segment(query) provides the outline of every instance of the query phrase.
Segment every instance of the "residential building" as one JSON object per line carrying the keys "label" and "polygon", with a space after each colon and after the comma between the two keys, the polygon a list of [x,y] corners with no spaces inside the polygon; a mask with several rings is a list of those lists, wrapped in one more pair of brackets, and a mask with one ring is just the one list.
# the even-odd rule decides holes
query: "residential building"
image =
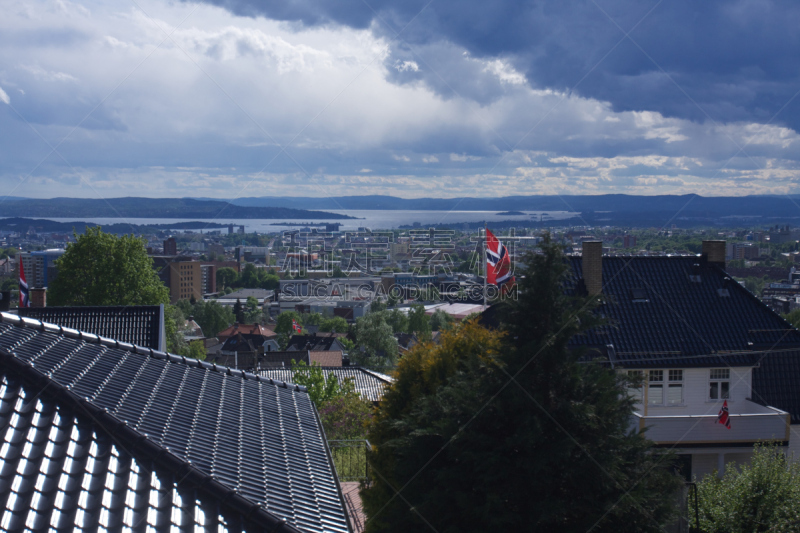
{"label": "residential building", "polygon": [[232,533],[346,533],[352,530],[341,488],[316,410],[305,388],[227,368],[69,330],[3,313],[0,319],[0,424],[6,429],[0,449],[0,505],[4,510],[1,527],[5,531],[106,531],[226,531]]}
{"label": "residential building", "polygon": [[623,248],[627,249],[635,247],[637,242],[637,237],[634,235],[629,235],[627,234],[623,236]]}
{"label": "residential building", "polygon": [[169,256],[174,256],[178,254],[177,247],[177,240],[173,237],[169,237],[168,239],[164,240],[163,245],[163,254]]}
{"label": "residential building", "polygon": [[217,334],[217,338],[223,343],[230,338],[238,334],[241,334],[250,337],[258,337],[259,342],[277,338],[277,334],[272,330],[260,324],[241,324],[235,323]]}
{"label": "residential building", "polygon": [[206,294],[216,293],[216,274],[217,266],[213,263],[203,263],[196,261],[178,261],[169,263],[170,282],[169,286],[171,304],[181,300],[188,299],[202,300]]}
{"label": "residential building", "polygon": [[[721,473],[728,462],[747,463],[757,442],[774,441],[790,450],[800,449],[800,439],[792,438],[791,425],[800,422],[800,333],[725,273],[725,241],[704,241],[702,256],[664,257],[602,257],[600,242],[584,242],[582,257],[571,257],[569,262],[573,276],[569,292],[598,295],[603,302],[598,309],[611,324],[572,338],[572,346],[590,348],[593,357],[600,354],[614,370],[643,377],[642,388],[630,391],[637,400],[632,422],[660,447],[676,450],[687,471],[697,478],[716,470]],[[718,413],[727,400],[732,428],[716,423]]]}
{"label": "residential building", "polygon": [[[27,282],[29,287],[47,287],[52,280],[57,276],[58,269],[54,262],[65,253],[65,249],[49,249],[44,251],[24,252],[19,254],[18,259],[22,262]],[[19,269],[17,265],[17,276]]]}

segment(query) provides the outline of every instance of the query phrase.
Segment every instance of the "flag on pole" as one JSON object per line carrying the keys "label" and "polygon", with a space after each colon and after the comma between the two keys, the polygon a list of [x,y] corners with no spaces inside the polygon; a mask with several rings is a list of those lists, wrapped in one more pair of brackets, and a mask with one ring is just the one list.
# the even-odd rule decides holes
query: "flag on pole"
{"label": "flag on pole", "polygon": [[302,330],[301,326],[297,323],[297,321],[293,319],[292,324],[292,326],[295,332],[300,333]]}
{"label": "flag on pole", "polygon": [[723,425],[730,430],[731,426],[728,407],[727,400],[725,400],[722,407],[719,412],[717,422]]}
{"label": "flag on pole", "polygon": [[487,283],[496,285],[501,288],[504,292],[511,289],[515,283],[515,278],[511,271],[511,266],[510,257],[507,248],[486,228],[486,239]]}
{"label": "flag on pole", "polygon": [[19,258],[19,307],[30,307],[30,302],[29,297],[28,286],[24,272],[23,261],[21,255]]}

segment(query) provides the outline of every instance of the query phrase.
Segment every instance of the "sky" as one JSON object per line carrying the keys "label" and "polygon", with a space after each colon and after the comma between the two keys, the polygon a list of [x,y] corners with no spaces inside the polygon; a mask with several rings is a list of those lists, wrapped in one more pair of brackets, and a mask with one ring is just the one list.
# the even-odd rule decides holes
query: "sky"
{"label": "sky", "polygon": [[281,0],[211,0],[204,2],[149,0],[5,0],[0,31],[0,195],[35,197],[175,197],[326,196],[386,194],[408,198],[550,194],[694,194],[724,196],[800,193],[800,2],[759,0],[603,0],[487,1],[467,0]]}

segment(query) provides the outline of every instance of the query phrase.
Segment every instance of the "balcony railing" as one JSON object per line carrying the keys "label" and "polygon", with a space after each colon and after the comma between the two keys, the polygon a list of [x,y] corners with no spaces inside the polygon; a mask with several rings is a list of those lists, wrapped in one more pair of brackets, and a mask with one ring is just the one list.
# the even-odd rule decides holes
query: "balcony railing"
{"label": "balcony railing", "polygon": [[632,422],[639,429],[647,428],[646,437],[658,444],[684,447],[718,445],[722,446],[738,444],[742,445],[766,440],[789,441],[790,417],[789,413],[773,407],[765,407],[761,413],[730,413],[730,430],[717,422],[718,414],[686,415],[652,415],[644,416],[640,413],[635,413]]}
{"label": "balcony railing", "polygon": [[328,442],[336,471],[338,477],[340,482],[364,482],[369,483],[370,479],[367,458],[367,452],[372,448],[367,440],[332,440]]}

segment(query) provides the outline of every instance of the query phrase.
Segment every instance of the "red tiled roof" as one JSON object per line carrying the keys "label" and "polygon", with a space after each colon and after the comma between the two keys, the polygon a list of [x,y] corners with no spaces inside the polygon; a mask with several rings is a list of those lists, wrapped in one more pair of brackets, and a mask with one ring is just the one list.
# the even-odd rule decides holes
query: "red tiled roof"
{"label": "red tiled roof", "polygon": [[236,334],[249,335],[258,335],[266,337],[274,337],[278,335],[272,330],[260,324],[235,324],[217,334],[217,338],[230,337]]}
{"label": "red tiled roof", "polygon": [[342,367],[342,351],[337,350],[335,351],[310,351],[309,354],[310,364],[317,363],[323,367]]}

